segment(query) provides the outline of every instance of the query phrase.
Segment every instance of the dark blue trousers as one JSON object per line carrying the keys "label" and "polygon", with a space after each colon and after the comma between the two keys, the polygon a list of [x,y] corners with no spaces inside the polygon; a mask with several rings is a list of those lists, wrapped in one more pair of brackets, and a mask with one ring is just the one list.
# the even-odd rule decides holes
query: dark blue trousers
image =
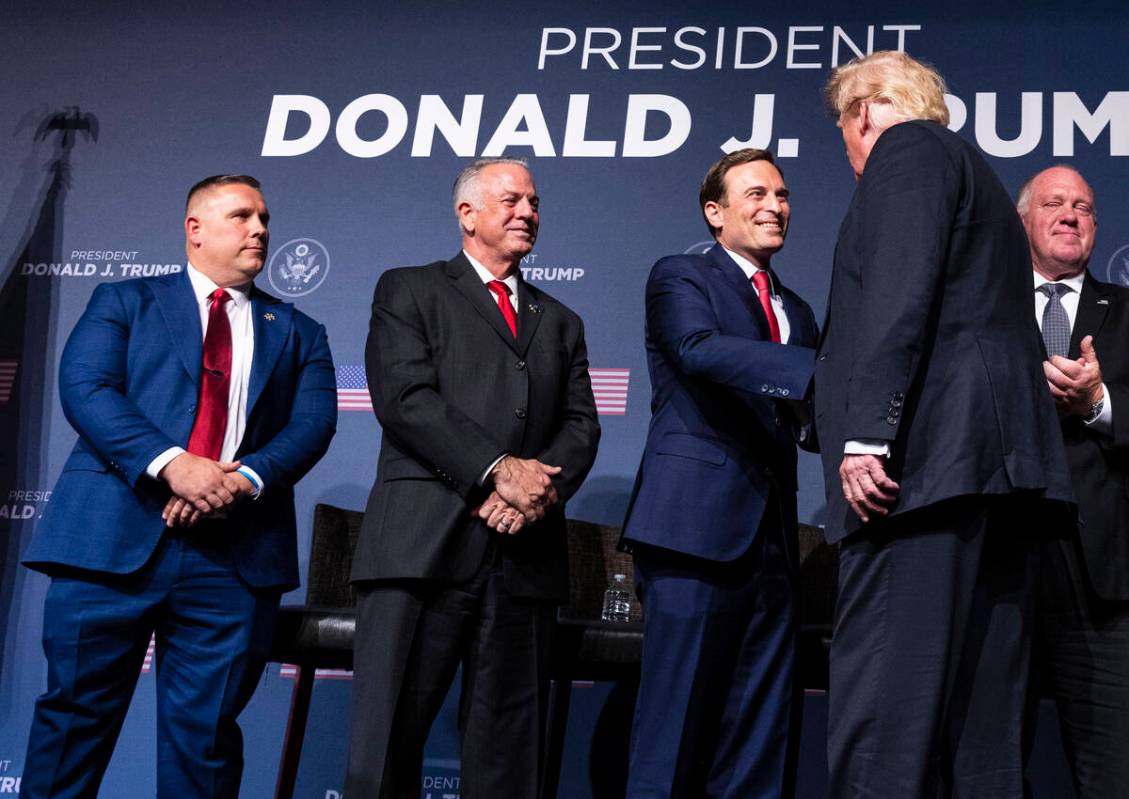
{"label": "dark blue trousers", "polygon": [[668,799],[672,797],[740,797],[744,799],[775,799],[793,794],[800,705],[793,673],[796,654],[797,570],[795,532],[787,533],[775,524],[763,523],[749,552],[736,561],[721,563],[639,545],[634,552],[637,585],[645,612],[644,652],[631,747],[628,795],[631,799]]}
{"label": "dark blue trousers", "polygon": [[236,573],[219,524],[205,530],[166,535],[148,564],[135,574],[123,576],[87,572],[53,576],[45,601],[43,643],[48,665],[48,687],[36,703],[21,787],[21,797],[94,798],[121,729],[152,633],[156,634],[157,725],[157,796],[172,799],[203,797],[238,797],[242,771],[242,737],[236,719],[252,695],[265,664],[278,605],[278,591],[250,589]]}
{"label": "dark blue trousers", "polygon": [[1027,698],[1043,529],[1052,529],[1061,517],[1056,508],[1032,496],[1013,495],[998,497],[963,497],[890,518],[873,521],[842,542],[837,606],[830,667],[828,761],[831,799],[936,799],[1022,799],[1023,716]]}

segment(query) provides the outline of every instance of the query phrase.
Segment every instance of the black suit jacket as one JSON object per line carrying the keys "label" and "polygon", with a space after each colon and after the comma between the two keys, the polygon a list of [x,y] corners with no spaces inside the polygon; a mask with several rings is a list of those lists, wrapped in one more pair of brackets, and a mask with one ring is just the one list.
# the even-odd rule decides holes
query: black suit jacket
{"label": "black suit jacket", "polygon": [[838,471],[847,439],[882,439],[890,442],[889,473],[902,487],[894,515],[958,496],[1032,491],[1052,499],[1071,499],[1070,483],[1056,415],[1044,382],[1040,339],[1030,314],[1016,312],[1031,305],[1030,250],[1014,205],[983,157],[969,144],[936,122],[912,121],[891,126],[876,142],[838,234],[827,321],[816,362],[816,422],[823,455],[828,504],[827,536],[834,541],[861,526],[843,498]]}
{"label": "black suit jacket", "polygon": [[1112,437],[1098,434],[1086,426],[1080,417],[1074,416],[1062,420],[1062,431],[1079,509],[1079,534],[1087,570],[1096,593],[1108,600],[1129,600],[1129,290],[1100,281],[1086,274],[1073,329],[1069,357],[1079,358],[1081,338],[1092,334],[1108,395],[1114,411]]}
{"label": "black suit jacket", "polygon": [[450,261],[384,272],[376,286],[365,359],[372,404],[383,429],[378,466],[354,560],[353,580],[420,578],[456,582],[468,580],[481,563],[490,536],[498,536],[468,512],[488,493],[477,481],[493,461],[505,452],[563,467],[553,481],[562,501],[541,520],[516,536],[500,536],[507,590],[514,595],[564,602],[568,595],[564,503],[578,488],[594,461],[599,432],[580,317],[547,294],[524,282],[519,282],[516,340],[505,323],[494,298],[461,252]]}

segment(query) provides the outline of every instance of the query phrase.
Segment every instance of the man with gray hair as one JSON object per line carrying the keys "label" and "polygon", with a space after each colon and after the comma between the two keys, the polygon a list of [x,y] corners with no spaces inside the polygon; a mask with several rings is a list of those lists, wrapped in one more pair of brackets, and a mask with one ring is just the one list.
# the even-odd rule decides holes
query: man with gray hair
{"label": "man with gray hair", "polygon": [[358,594],[351,739],[346,792],[350,797],[419,797],[425,740],[461,662],[463,671],[460,707],[461,767],[460,793],[465,797],[535,797],[538,791],[549,635],[556,605],[568,599],[565,501],[578,489],[594,460],[599,434],[581,319],[561,303],[521,279],[519,265],[535,244],[539,221],[539,198],[525,163],[514,159],[491,159],[474,162],[456,179],[453,200],[462,235],[462,251],[448,261],[386,271],[376,285],[365,359],[372,404],[383,430],[377,472],[354,559],[352,578]]}
{"label": "man with gray hair", "polygon": [[1079,524],[1046,546],[1040,586],[1035,665],[1045,694],[1056,701],[1061,732],[1078,799],[1095,799],[1123,795],[1129,782],[1129,624],[1129,497],[1124,489],[1129,479],[1129,427],[1119,423],[1129,406],[1129,289],[1097,280],[1086,270],[1095,242],[1097,219],[1093,190],[1075,169],[1060,164],[1037,173],[1020,190],[1017,206],[1028,235],[1033,272],[1035,316],[1043,336],[1047,359],[1043,367],[1058,414],[1079,508]]}
{"label": "man with gray hair", "polygon": [[831,655],[828,758],[832,796],[1000,798],[1022,797],[1022,728],[1042,530],[1068,523],[1070,484],[1056,414],[1047,390],[1036,328],[1016,309],[1030,302],[1030,256],[1026,237],[1006,191],[976,148],[948,130],[943,81],[937,72],[900,52],[879,52],[836,69],[826,89],[858,183],[838,237],[829,302],[815,373],[816,425],[823,455],[828,504],[827,538],[841,543],[839,593]]}

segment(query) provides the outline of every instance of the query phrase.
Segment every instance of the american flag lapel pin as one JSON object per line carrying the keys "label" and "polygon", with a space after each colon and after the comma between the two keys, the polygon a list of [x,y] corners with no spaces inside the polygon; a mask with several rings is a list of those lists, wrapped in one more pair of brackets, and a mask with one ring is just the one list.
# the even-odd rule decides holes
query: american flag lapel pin
{"label": "american flag lapel pin", "polygon": [[266,321],[274,321],[276,317],[273,313],[267,312],[263,316]]}

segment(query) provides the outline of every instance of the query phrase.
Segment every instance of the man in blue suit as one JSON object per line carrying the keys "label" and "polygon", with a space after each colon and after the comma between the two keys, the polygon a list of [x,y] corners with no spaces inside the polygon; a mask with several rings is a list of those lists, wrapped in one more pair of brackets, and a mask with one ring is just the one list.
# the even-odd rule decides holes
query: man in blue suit
{"label": "man in blue suit", "polygon": [[255,178],[232,174],[204,179],[189,192],[185,224],[188,265],[180,274],[99,285],[63,350],[59,381],[63,411],[79,435],[23,563],[53,577],[45,602],[43,638],[49,685],[36,704],[21,790],[24,797],[94,797],[121,728],[151,635],[156,635],[158,797],[236,797],[242,772],[242,738],[236,719],[252,694],[266,660],[280,593],[298,585],[293,486],[326,451],[336,424],[335,380],[324,326],[252,285],[266,258],[269,214]]}
{"label": "man in blue suit", "polygon": [[795,440],[806,432],[803,398],[813,373],[817,329],[811,309],[770,270],[770,258],[783,247],[790,215],[788,190],[770,152],[746,148],[725,156],[708,171],[700,191],[701,210],[717,244],[704,254],[670,256],[656,262],[646,286],[646,346],[653,393],[650,429],[624,529],[624,541],[633,549],[638,587],[645,612],[644,654],[630,756],[628,797],[776,797],[792,793],[799,708],[795,695],[796,592],[798,568]]}

